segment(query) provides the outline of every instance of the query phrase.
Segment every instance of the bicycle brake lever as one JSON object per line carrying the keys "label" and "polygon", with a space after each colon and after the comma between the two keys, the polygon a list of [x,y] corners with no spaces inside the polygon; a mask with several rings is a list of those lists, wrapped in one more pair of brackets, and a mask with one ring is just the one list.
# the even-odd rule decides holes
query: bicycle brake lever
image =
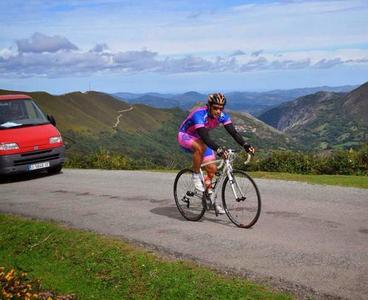
{"label": "bicycle brake lever", "polygon": [[246,161],[244,163],[245,165],[249,163],[252,157],[252,155],[248,153],[247,154],[248,156]]}

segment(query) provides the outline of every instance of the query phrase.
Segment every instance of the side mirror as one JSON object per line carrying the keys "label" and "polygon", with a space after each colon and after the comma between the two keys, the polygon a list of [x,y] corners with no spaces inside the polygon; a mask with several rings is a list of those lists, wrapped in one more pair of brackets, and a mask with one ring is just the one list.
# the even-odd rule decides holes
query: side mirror
{"label": "side mirror", "polygon": [[52,125],[56,127],[56,123],[55,118],[51,115],[47,115],[47,118]]}

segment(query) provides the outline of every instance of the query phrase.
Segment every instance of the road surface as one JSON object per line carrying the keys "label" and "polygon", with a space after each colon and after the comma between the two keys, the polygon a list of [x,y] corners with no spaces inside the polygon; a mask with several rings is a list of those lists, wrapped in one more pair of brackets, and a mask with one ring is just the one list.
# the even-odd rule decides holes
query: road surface
{"label": "road surface", "polygon": [[49,176],[38,176],[30,180],[25,178],[0,184],[0,212],[60,221],[74,227],[91,230],[104,234],[113,235],[180,258],[188,258],[223,271],[244,275],[255,281],[281,289],[290,290],[300,298],[312,296],[318,299],[332,298],[367,299],[368,291],[368,190],[307,184],[274,180],[256,180],[262,196],[262,212],[258,223],[250,230],[236,228],[225,216],[216,217],[212,212],[206,214],[201,222],[186,222],[178,212],[173,200],[172,189],[175,174],[139,171],[112,171],[64,169],[61,175]]}

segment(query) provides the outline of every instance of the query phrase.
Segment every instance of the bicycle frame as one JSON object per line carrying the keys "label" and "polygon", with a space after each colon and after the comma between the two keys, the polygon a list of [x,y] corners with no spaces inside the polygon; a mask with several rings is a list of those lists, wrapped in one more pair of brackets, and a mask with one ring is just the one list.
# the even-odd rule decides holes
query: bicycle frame
{"label": "bicycle frame", "polygon": [[[213,193],[211,197],[207,197],[210,199],[212,206],[216,203],[218,192],[221,186],[227,175],[229,179],[230,184],[235,197],[239,201],[245,198],[244,194],[240,188],[236,180],[232,175],[233,169],[232,163],[236,157],[236,151],[229,148],[229,155],[227,159],[220,159],[211,161],[201,164],[200,172],[202,181],[205,187],[204,175],[202,169],[206,166],[212,164],[217,164],[217,172],[220,172],[220,174],[216,180],[214,186]],[[244,164],[248,164],[252,156],[248,153],[248,157]],[[241,197],[239,197],[237,191],[239,191]]]}

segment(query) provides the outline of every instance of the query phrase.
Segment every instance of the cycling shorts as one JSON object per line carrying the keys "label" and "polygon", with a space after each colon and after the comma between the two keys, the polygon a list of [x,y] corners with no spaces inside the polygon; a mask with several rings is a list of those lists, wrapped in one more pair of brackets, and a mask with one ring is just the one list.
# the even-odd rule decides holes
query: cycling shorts
{"label": "cycling shorts", "polygon": [[[192,135],[190,135],[184,132],[179,132],[177,138],[178,141],[182,149],[183,149],[187,152],[193,152],[193,142],[200,140],[202,140],[200,138]],[[203,160],[204,162],[217,159],[216,158],[216,156],[215,151],[207,146],[203,156]]]}

